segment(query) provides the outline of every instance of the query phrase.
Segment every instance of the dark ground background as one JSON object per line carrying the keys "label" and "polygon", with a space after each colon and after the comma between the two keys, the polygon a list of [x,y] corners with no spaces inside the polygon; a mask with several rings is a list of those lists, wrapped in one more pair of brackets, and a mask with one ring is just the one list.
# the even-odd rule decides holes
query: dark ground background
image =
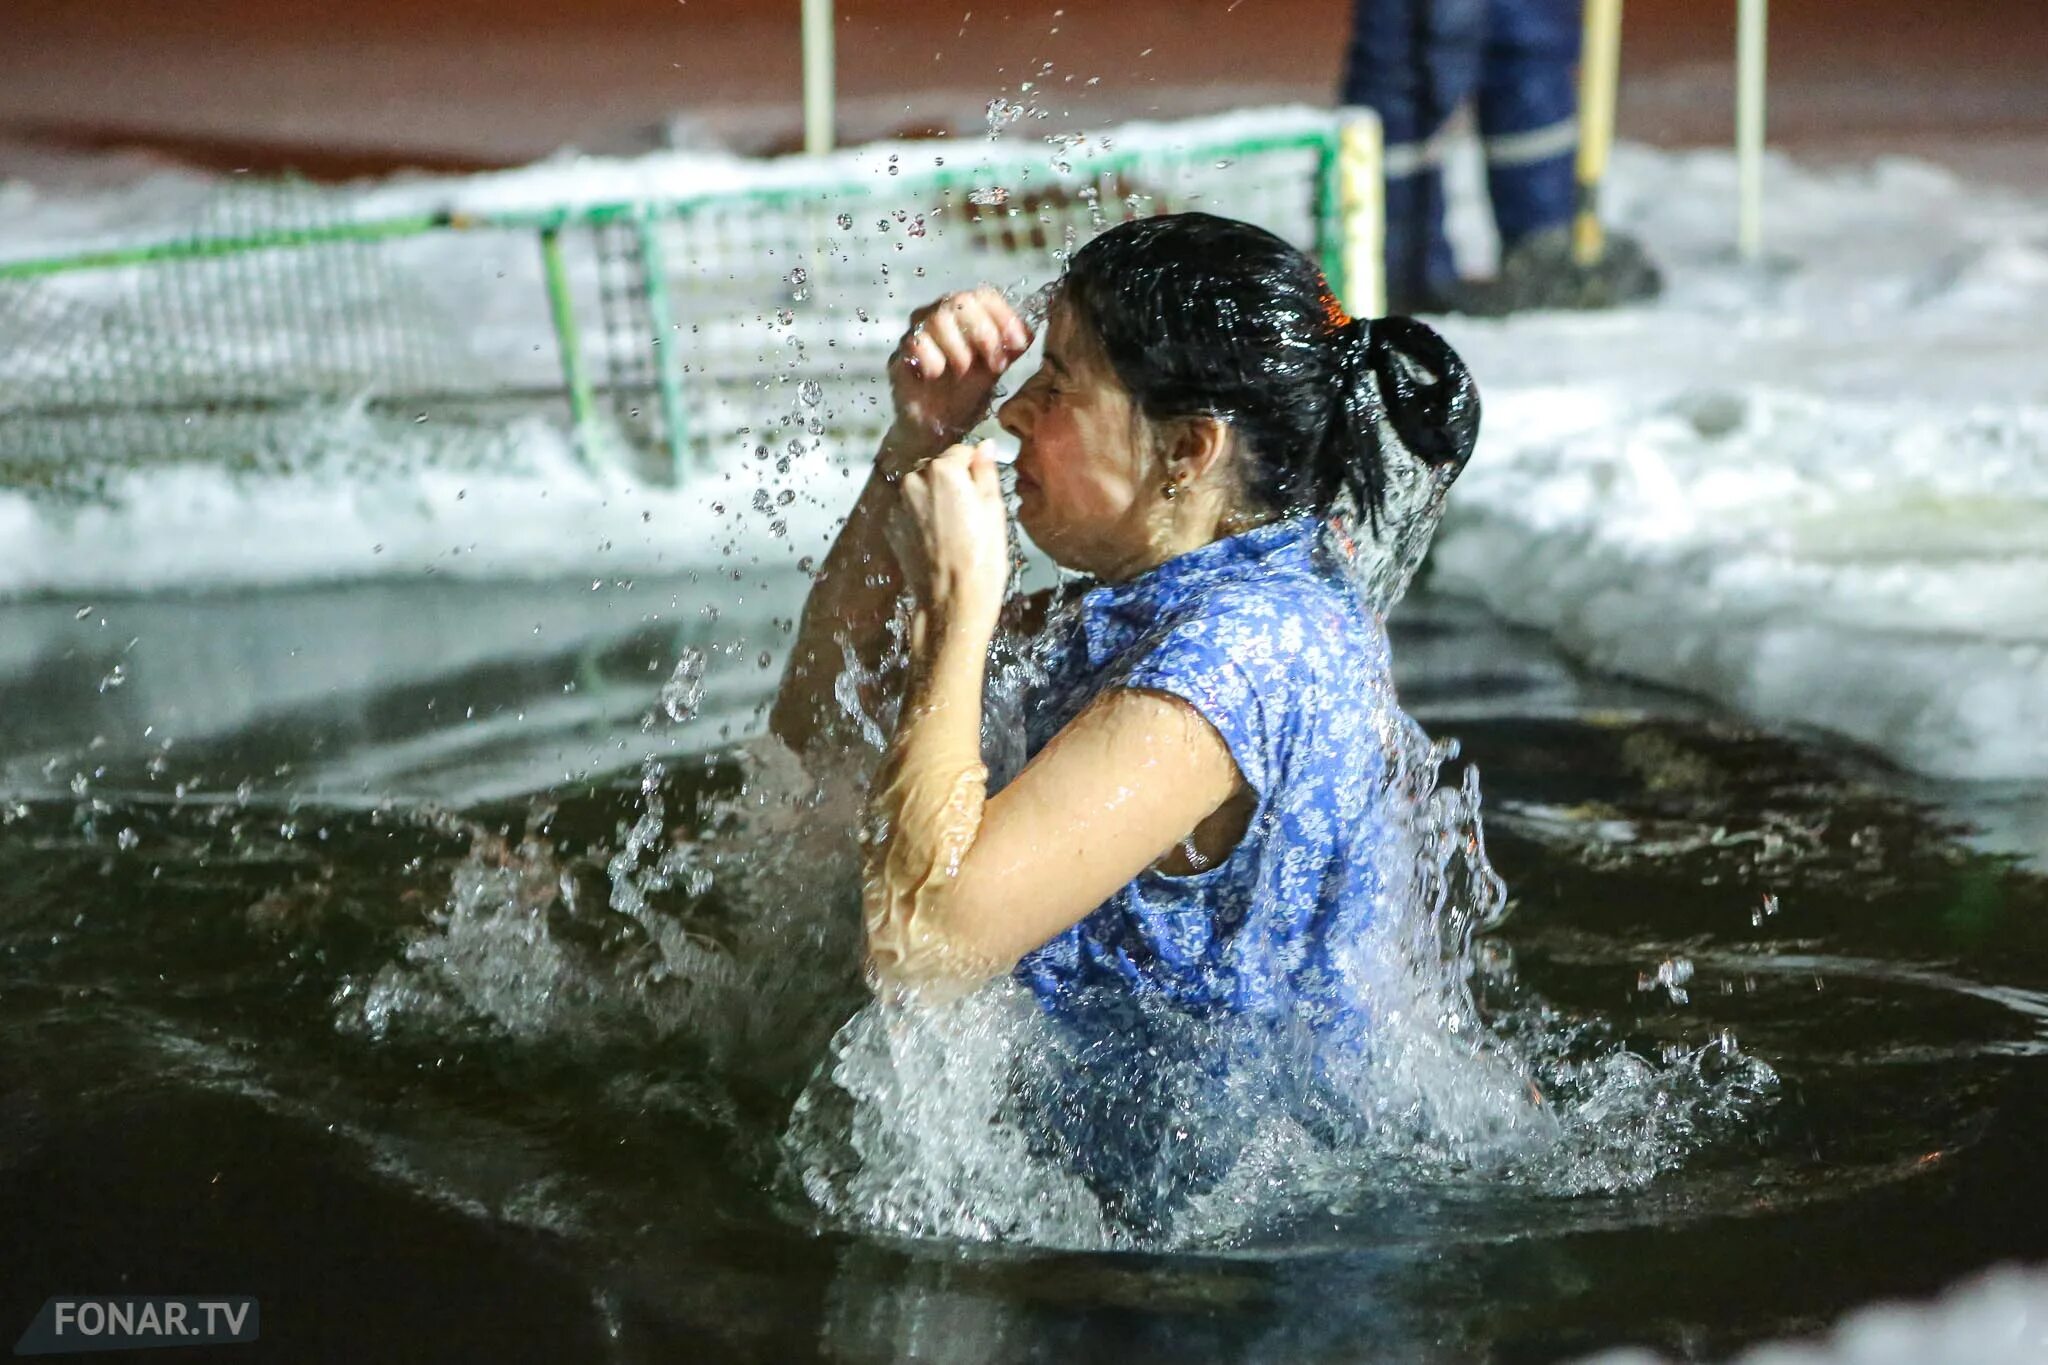
{"label": "dark ground background", "polygon": [[[795,141],[799,125],[799,0],[5,0],[0,35],[0,176],[73,183],[117,172],[102,152],[128,148],[224,170],[296,170],[333,179],[411,165],[446,169],[523,162],[566,145],[620,152],[653,145],[653,129],[672,114],[687,115],[718,139],[752,150]],[[843,136],[861,140],[912,127],[973,127],[987,100],[1038,74],[1043,105],[1085,123],[1210,111],[1251,103],[1332,99],[1349,21],[1347,0],[840,0],[837,20]],[[2036,0],[1778,0],[1772,7],[1772,142],[1801,153],[1856,156],[1892,149],[1932,156],[1975,174],[2036,184],[2048,178],[2048,5]],[[1732,134],[1734,0],[1638,0],[1626,10],[1622,136],[1672,145],[1726,142]]]}

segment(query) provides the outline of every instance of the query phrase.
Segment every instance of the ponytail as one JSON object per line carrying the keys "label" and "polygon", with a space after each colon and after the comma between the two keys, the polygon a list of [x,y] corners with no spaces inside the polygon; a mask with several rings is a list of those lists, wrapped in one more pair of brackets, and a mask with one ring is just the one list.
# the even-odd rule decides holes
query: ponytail
{"label": "ponytail", "polygon": [[1404,449],[1448,484],[1471,457],[1482,411],[1476,386],[1461,358],[1435,330],[1410,317],[1394,316],[1370,320],[1350,318],[1330,333],[1334,394],[1323,438],[1315,457],[1312,480],[1314,510],[1325,514],[1346,493],[1377,534],[1385,505],[1388,476],[1382,426],[1390,427]]}

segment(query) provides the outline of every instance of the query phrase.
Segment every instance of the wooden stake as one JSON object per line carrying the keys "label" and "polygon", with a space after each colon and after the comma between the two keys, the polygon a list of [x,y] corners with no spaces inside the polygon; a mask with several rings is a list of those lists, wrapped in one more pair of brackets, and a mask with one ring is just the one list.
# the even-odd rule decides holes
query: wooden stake
{"label": "wooden stake", "polygon": [[1623,0],[1585,0],[1583,42],[1579,80],[1579,143],[1576,163],[1577,209],[1572,228],[1573,262],[1583,269],[1598,264],[1605,251],[1604,231],[1600,216],[1599,196],[1613,142]]}
{"label": "wooden stake", "polygon": [[1347,312],[1356,317],[1377,318],[1385,312],[1384,184],[1383,133],[1378,117],[1367,110],[1357,110],[1340,128],[1337,173],[1345,298],[1339,300]]}

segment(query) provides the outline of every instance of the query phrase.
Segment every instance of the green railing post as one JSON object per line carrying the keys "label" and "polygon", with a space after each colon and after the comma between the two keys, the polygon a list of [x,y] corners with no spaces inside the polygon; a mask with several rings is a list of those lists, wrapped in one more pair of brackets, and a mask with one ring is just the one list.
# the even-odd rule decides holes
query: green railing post
{"label": "green railing post", "polygon": [[663,424],[674,480],[678,486],[684,479],[687,445],[687,430],[677,345],[677,325],[670,297],[665,255],[659,239],[659,221],[651,207],[637,222],[643,282],[649,317],[655,333],[651,341]]}
{"label": "green railing post", "polygon": [[560,240],[560,225],[547,225],[540,230],[540,241],[546,286],[565,382],[568,389],[578,454],[587,462],[591,460],[590,444],[594,437],[594,400],[584,362]]}

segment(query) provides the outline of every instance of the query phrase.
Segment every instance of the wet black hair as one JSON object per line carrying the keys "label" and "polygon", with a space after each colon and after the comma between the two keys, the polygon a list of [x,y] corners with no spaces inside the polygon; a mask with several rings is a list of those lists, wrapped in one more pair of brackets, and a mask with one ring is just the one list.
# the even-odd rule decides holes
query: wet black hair
{"label": "wet black hair", "polygon": [[1142,416],[1156,423],[1206,415],[1229,423],[1240,440],[1248,493],[1271,511],[1330,513],[1348,496],[1354,513],[1378,528],[1388,486],[1382,428],[1390,428],[1411,455],[1454,476],[1471,454],[1481,417],[1477,389],[1463,361],[1435,330],[1411,318],[1346,319],[1316,263],[1279,237],[1247,223],[1193,211],[1126,222],[1102,233],[1073,254],[1056,296],[1097,346]]}

